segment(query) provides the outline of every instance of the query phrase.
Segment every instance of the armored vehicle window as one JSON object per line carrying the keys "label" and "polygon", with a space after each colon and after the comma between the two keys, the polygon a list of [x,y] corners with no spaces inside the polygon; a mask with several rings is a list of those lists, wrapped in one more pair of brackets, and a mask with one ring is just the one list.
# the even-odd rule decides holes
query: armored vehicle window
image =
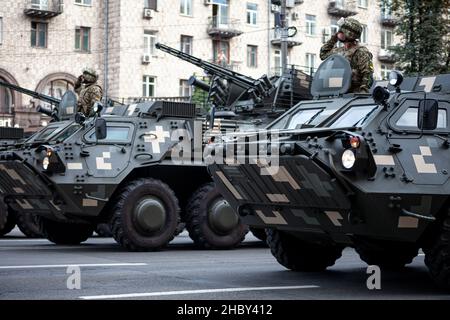
{"label": "armored vehicle window", "polygon": [[[400,127],[407,127],[418,128],[417,118],[418,108],[416,107],[409,107],[401,116],[398,120],[397,119],[396,125]],[[437,128],[446,128],[447,126],[447,114],[445,109],[439,109],[438,114],[438,121]]]}
{"label": "armored vehicle window", "polygon": [[347,127],[363,126],[369,119],[379,108],[379,106],[369,105],[363,106],[354,106],[349,109],[338,118],[330,127],[333,128],[342,127],[344,128]]}
{"label": "armored vehicle window", "polygon": [[54,138],[57,139],[60,141],[64,141],[65,140],[71,136],[77,131],[81,128],[81,125],[76,124],[74,125],[73,125],[68,128],[62,133],[56,137]]}
{"label": "armored vehicle window", "polygon": [[[109,124],[107,126],[107,135],[106,139],[101,140],[102,143],[126,143],[130,142],[131,138],[132,126],[120,126]],[[91,130],[85,137],[86,141],[91,142],[96,142],[95,130]]]}
{"label": "armored vehicle window", "polygon": [[302,125],[307,124],[311,124],[312,122],[324,109],[301,109],[296,112],[286,116],[282,119],[269,128],[272,129],[299,129]]}

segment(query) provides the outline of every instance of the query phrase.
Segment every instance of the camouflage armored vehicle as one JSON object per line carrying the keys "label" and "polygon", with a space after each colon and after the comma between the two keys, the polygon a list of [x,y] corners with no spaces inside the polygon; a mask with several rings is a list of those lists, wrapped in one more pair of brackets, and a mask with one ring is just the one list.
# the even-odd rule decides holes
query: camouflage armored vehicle
{"label": "camouflage armored vehicle", "polygon": [[[180,206],[182,218],[187,224],[190,235],[197,244],[204,247],[225,248],[234,246],[243,239],[247,228],[215,189],[202,158],[205,133],[211,125],[212,130],[217,130],[224,126],[236,131],[242,123],[237,120],[199,117],[195,104],[160,101],[146,102],[102,108],[100,104],[96,106],[96,117],[86,118],[76,112],[76,96],[70,91],[65,94],[61,101],[25,90],[8,84],[9,87],[53,104],[55,108],[46,111],[55,120],[46,127],[22,143],[11,146],[0,152],[0,184],[1,196],[10,211],[35,214],[46,237],[56,244],[78,244],[91,236],[96,225],[106,222],[111,224],[111,230],[116,241],[126,249],[136,251],[153,250],[165,246],[173,237],[179,221]],[[249,108],[252,100],[260,103],[278,89],[268,78],[253,79],[237,73],[232,73],[197,59],[202,66],[217,75],[223,73],[227,80],[220,84],[222,91],[233,85],[239,86]]]}
{"label": "camouflage armored vehicle", "polygon": [[[348,62],[340,56],[333,56],[322,63],[314,78],[311,89],[314,100],[300,103],[267,127],[269,132],[249,134],[244,138],[238,135],[228,136],[229,142],[209,147],[208,168],[221,192],[246,224],[266,228],[270,248],[277,261],[287,268],[298,271],[321,271],[334,264],[346,246],[354,247],[366,264],[389,268],[400,268],[411,262],[421,247],[425,253],[425,262],[434,281],[442,287],[450,288],[450,182],[449,178],[450,158],[449,147],[450,75],[404,79],[399,72],[391,72],[389,83],[379,83],[371,94],[347,94],[352,73]],[[236,155],[213,156],[227,150],[234,150]]]}

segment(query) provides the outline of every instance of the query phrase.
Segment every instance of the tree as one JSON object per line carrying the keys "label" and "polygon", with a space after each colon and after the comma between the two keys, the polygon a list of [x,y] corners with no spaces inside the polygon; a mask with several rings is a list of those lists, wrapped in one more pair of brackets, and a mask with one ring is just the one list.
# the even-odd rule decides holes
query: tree
{"label": "tree", "polygon": [[448,72],[450,71],[450,49],[449,20],[450,0],[382,0],[382,4],[391,6],[392,13],[397,19],[396,33],[401,39],[401,43],[391,48],[395,55],[397,63],[397,67],[401,68],[408,75],[429,75]]}

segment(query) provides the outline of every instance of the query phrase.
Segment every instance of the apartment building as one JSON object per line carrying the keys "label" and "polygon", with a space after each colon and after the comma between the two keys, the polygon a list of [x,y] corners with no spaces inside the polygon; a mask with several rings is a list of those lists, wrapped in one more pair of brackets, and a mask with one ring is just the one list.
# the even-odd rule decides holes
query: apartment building
{"label": "apartment building", "polygon": [[[246,75],[258,77],[264,74],[278,74],[281,68],[281,33],[278,27],[280,20],[280,1],[271,0],[30,0],[0,0],[0,80],[8,82],[59,98],[67,89],[72,88],[76,78],[84,67],[93,67],[100,73],[100,83],[110,99],[127,102],[144,97],[190,97],[192,90],[186,82],[192,74],[203,75],[202,70],[156,49],[155,43],[160,42]],[[375,78],[383,78],[393,67],[394,62],[388,50],[394,41],[393,28],[396,22],[377,0],[287,0],[288,9],[287,19],[290,26],[289,51],[288,62],[312,74],[320,63],[319,52],[322,45],[338,28],[337,23],[340,18],[353,16],[366,26],[361,40],[374,54]],[[0,126],[17,126],[31,132],[48,123],[48,119],[35,111],[42,102],[0,87]]]}

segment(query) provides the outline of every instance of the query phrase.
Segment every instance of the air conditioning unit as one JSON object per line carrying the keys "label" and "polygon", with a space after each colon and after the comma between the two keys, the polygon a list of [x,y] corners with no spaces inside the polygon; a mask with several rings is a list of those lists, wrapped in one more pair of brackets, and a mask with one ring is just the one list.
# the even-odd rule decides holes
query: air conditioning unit
{"label": "air conditioning unit", "polygon": [[297,12],[293,12],[295,13],[292,13],[292,20],[299,20],[300,16],[301,15]]}
{"label": "air conditioning unit", "polygon": [[146,8],[144,10],[144,18],[149,19],[154,17],[154,12],[156,12],[152,9]]}
{"label": "air conditioning unit", "polygon": [[213,4],[213,0],[204,0],[204,4],[205,6]]}
{"label": "air conditioning unit", "polygon": [[273,4],[271,6],[271,11],[272,13],[276,12],[280,12],[280,8],[281,10],[280,6]]}
{"label": "air conditioning unit", "polygon": [[291,8],[295,7],[295,0],[286,0],[286,6],[287,8]]}
{"label": "air conditioning unit", "polygon": [[146,64],[150,63],[151,59],[151,55],[147,54],[144,54],[142,57],[142,63],[145,64]]}

